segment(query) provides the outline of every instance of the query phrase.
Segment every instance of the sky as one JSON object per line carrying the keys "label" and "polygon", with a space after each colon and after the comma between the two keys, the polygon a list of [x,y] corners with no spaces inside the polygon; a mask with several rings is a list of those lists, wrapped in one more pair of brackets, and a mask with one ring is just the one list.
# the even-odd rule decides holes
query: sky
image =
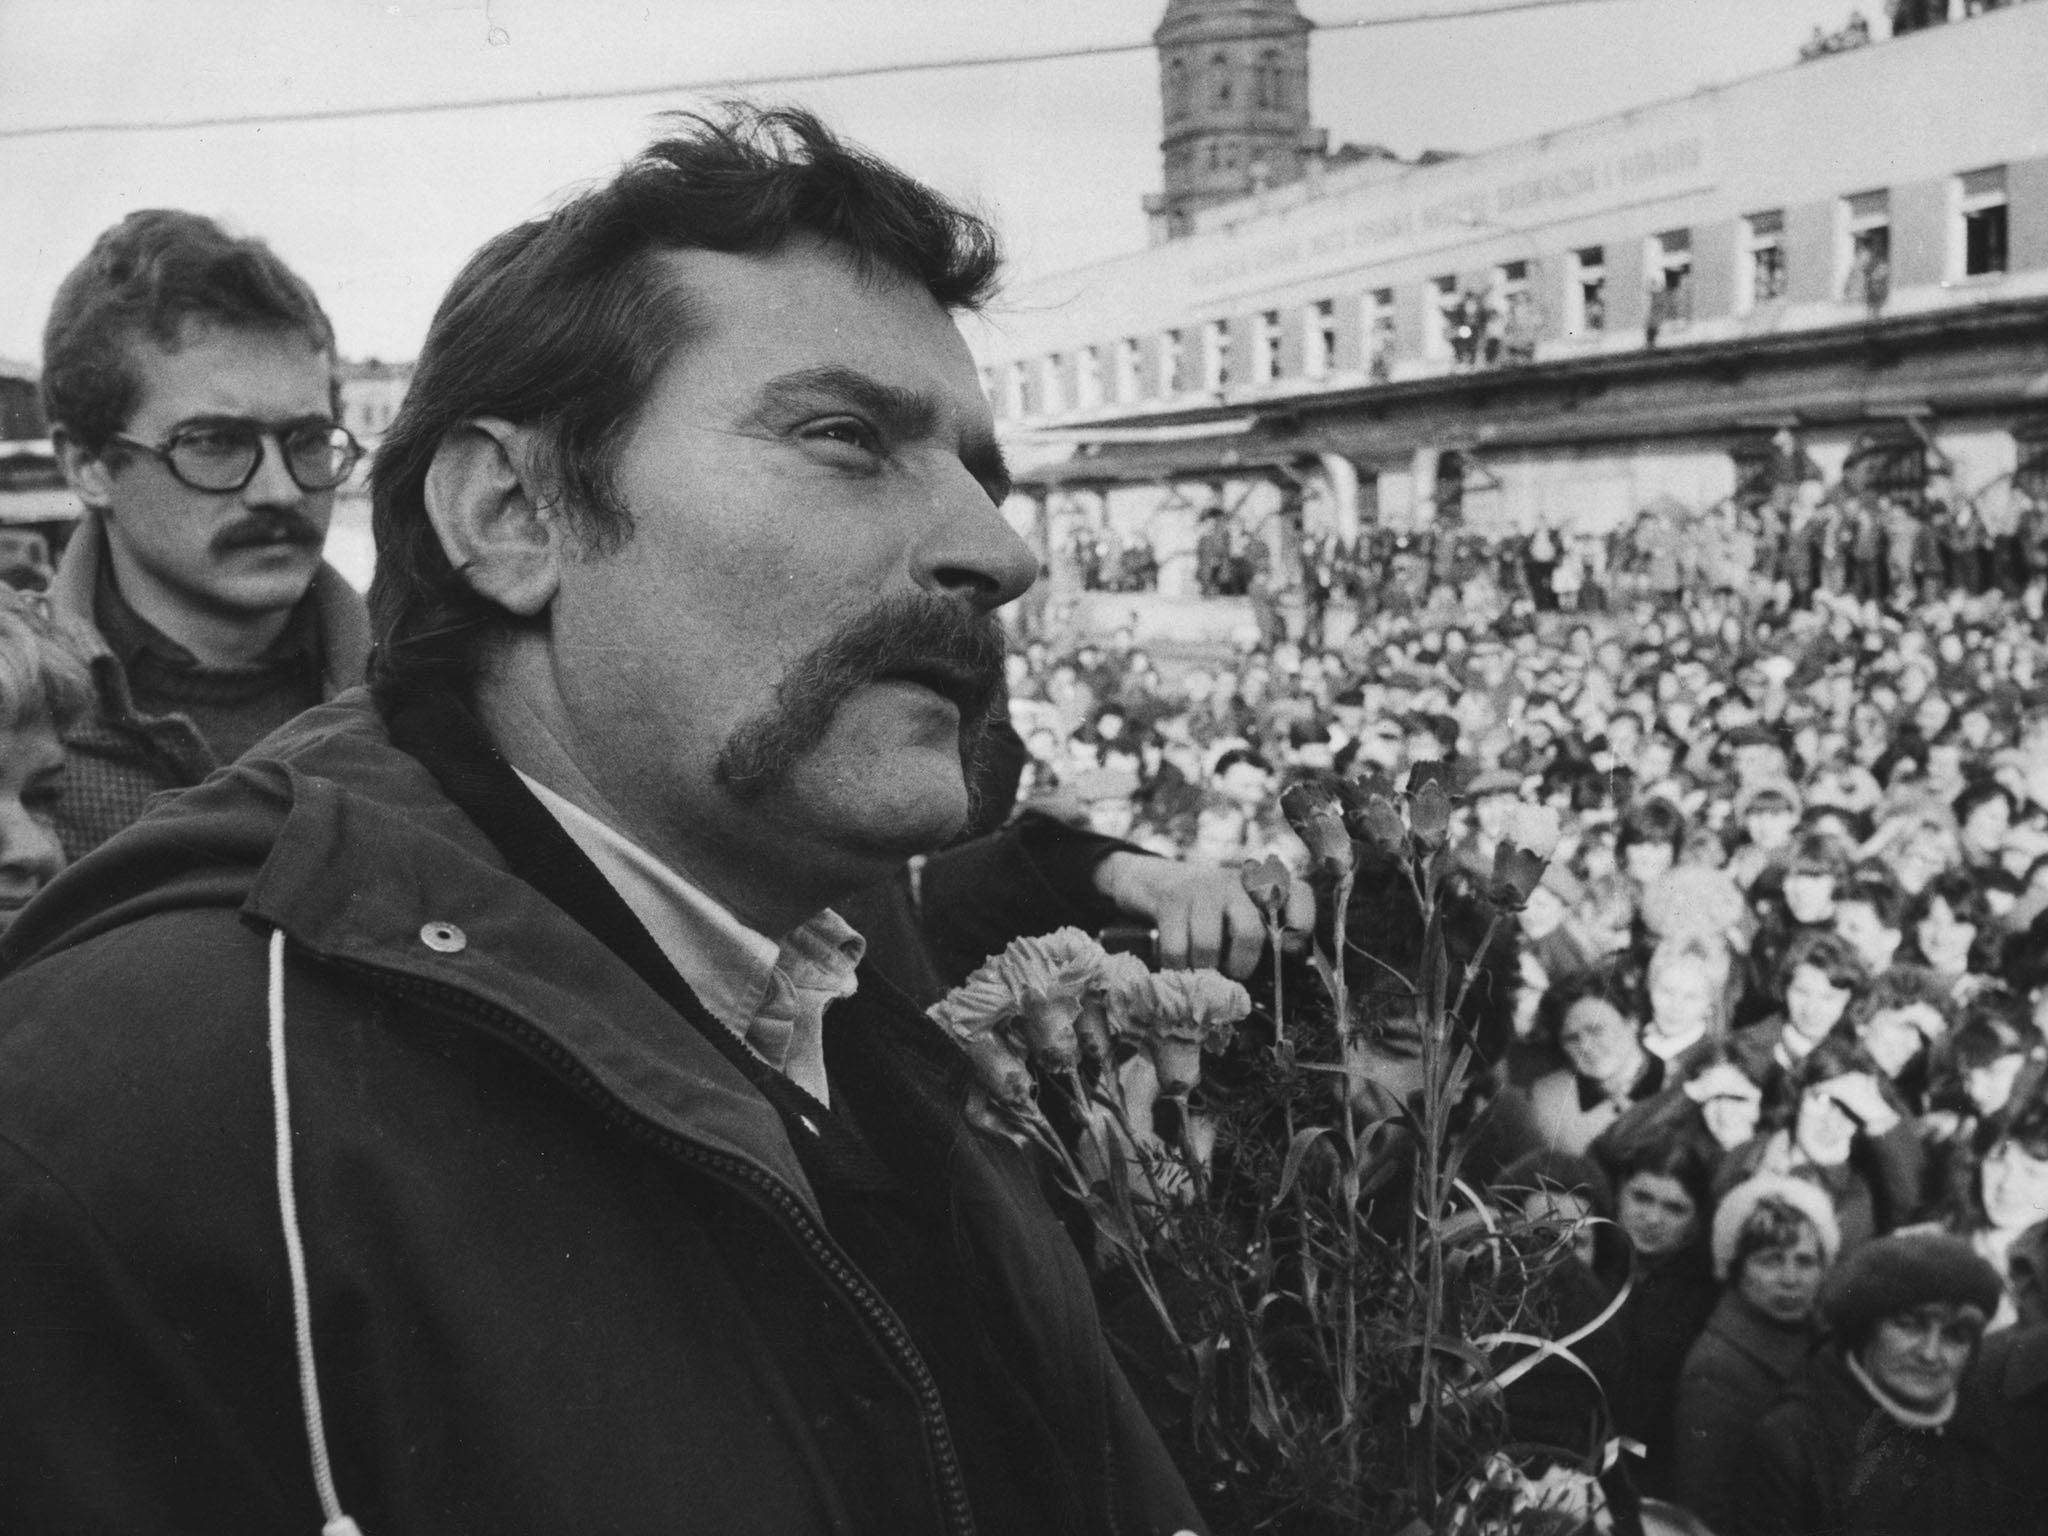
{"label": "sky", "polygon": [[[34,362],[54,288],[99,232],[135,207],[188,207],[269,241],[322,295],[348,357],[410,358],[453,272],[485,238],[607,175],[655,132],[659,113],[716,99],[675,85],[949,58],[1143,42],[1164,12],[1161,0],[327,0],[0,0],[0,356]],[[1343,29],[1340,23],[1470,8],[1493,0],[1302,0],[1303,14],[1324,26],[1311,45],[1313,115],[1337,142],[1473,151],[1791,63],[1814,26],[1840,27],[1854,0],[1588,0],[1494,17]],[[751,87],[749,97],[809,105],[844,132],[995,219],[1020,277],[1073,267],[1144,245],[1143,194],[1159,186],[1157,58],[1147,49],[1083,59]],[[632,98],[361,119],[198,129],[163,126],[183,119],[652,87]],[[23,129],[80,124],[143,124],[135,130],[13,136]]]}

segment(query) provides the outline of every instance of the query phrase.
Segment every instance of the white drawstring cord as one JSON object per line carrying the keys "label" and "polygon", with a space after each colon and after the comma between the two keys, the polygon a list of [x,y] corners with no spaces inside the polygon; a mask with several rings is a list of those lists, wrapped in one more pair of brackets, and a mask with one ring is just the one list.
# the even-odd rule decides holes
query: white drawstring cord
{"label": "white drawstring cord", "polygon": [[326,1440],[316,1374],[309,1295],[303,1246],[298,1221],[292,1166],[291,1133],[286,1067],[284,970],[285,934],[274,928],[270,939],[268,1000],[269,1042],[279,1207],[290,1272],[301,1397],[315,1483],[323,1514],[322,1536],[361,1536],[356,1523],[341,1510],[334,1484]]}

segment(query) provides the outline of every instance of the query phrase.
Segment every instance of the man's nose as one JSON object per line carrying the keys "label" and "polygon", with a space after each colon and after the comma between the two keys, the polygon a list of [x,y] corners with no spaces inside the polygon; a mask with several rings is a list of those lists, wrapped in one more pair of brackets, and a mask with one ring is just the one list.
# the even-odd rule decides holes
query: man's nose
{"label": "man's nose", "polygon": [[1038,560],[1021,536],[1013,529],[986,492],[963,468],[944,492],[941,507],[912,554],[913,578],[927,591],[966,598],[978,611],[992,611],[1022,595],[1039,575]]}
{"label": "man's nose", "polygon": [[244,503],[252,507],[297,507],[307,496],[292,479],[288,471],[283,444],[275,437],[267,436],[261,439],[262,451],[255,473],[241,494]]}

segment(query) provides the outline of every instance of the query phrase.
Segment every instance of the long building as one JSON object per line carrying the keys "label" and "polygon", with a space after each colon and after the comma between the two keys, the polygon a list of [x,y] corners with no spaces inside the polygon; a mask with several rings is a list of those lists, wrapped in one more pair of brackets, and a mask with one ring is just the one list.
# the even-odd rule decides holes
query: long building
{"label": "long building", "polygon": [[1306,117],[1309,28],[1290,0],[1172,0],[1160,29],[1165,191],[1147,201],[1155,236],[1150,248],[1022,286],[976,344],[986,389],[1038,510],[1123,504],[1140,524],[1206,503],[1306,504],[1341,530],[1455,519],[1473,528],[1608,527],[1658,505],[1704,506],[1751,488],[1788,429],[1822,470],[1911,495],[1934,467],[1973,497],[2048,490],[2048,3],[2016,3],[1469,156],[1401,161],[1374,149],[1330,151]]}

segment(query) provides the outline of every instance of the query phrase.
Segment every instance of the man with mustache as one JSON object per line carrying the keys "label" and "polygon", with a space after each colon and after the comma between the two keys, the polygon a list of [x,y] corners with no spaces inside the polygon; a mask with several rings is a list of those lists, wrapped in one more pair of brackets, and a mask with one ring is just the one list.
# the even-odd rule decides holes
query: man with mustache
{"label": "man with mustache", "polygon": [[309,712],[220,777],[158,809],[45,893],[0,949],[0,1529],[400,1532],[1173,1536],[1200,1516],[1104,1343],[1084,1266],[1013,1144],[969,1125],[965,1058],[873,965],[833,903],[957,835],[970,818],[976,750],[1002,691],[997,610],[1030,586],[1036,562],[999,513],[1007,483],[987,404],[953,316],[989,294],[998,262],[987,226],[795,111],[687,119],[605,185],[488,242],[454,281],[376,466],[372,686]]}
{"label": "man with mustache", "polygon": [[287,720],[362,678],[369,634],[362,599],[320,558],[335,491],[361,453],[340,422],[333,330],[312,290],[260,241],[232,236],[210,219],[181,211],[136,211],[105,232],[61,285],[45,330],[42,396],[63,471],[86,509],[52,584],[53,606],[94,641],[95,711],[67,735],[68,780],[59,833],[74,860],[134,820],[153,793],[194,785]]}

